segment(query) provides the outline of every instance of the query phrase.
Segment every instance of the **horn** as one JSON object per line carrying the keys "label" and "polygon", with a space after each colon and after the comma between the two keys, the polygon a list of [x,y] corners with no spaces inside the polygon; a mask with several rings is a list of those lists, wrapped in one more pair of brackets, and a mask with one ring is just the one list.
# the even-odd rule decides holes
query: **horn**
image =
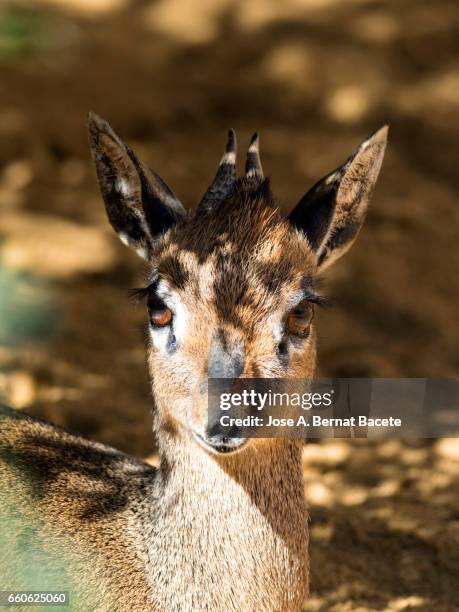
{"label": "horn", "polygon": [[237,144],[236,135],[233,129],[229,129],[228,136],[225,152],[220,162],[217,172],[213,181],[202,198],[197,208],[197,213],[216,208],[228,197],[234,187],[236,176],[236,158]]}
{"label": "horn", "polygon": [[263,171],[260,158],[259,151],[259,136],[258,132],[255,132],[250,142],[249,148],[247,153],[245,169],[246,175],[248,177],[255,175],[257,175],[262,178],[263,176]]}

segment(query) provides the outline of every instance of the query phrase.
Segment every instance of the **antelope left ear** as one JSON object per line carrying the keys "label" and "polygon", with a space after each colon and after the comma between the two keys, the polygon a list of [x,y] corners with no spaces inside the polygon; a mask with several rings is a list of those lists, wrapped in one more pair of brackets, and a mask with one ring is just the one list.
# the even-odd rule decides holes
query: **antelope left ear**
{"label": "antelope left ear", "polygon": [[310,189],[290,214],[289,221],[304,233],[317,256],[317,262],[321,272],[348,250],[356,238],[364,220],[371,194],[379,174],[387,142],[388,126],[384,126],[358,147],[345,163],[332,173],[326,176]]}
{"label": "antelope left ear", "polygon": [[148,258],[155,242],[172,226],[187,215],[186,211],[173,193],[157,174],[142,163],[128,146],[120,139],[107,122],[91,112],[88,118],[89,138],[90,146],[96,169],[100,187],[109,221],[122,241],[135,249],[141,257]]}

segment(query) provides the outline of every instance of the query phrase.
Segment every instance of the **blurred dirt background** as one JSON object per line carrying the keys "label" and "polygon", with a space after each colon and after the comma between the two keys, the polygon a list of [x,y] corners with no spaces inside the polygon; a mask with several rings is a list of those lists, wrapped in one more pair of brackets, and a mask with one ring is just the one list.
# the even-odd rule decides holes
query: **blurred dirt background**
{"label": "blurred dirt background", "polygon": [[[456,0],[200,0],[66,0],[2,1],[0,14],[0,396],[11,405],[142,457],[155,456],[149,413],[151,405],[144,361],[144,311],[128,303],[128,290],[142,281],[142,263],[118,242],[108,226],[89,157],[85,127],[86,111],[95,109],[170,184],[185,204],[194,206],[215,172],[229,126],[237,129],[242,151],[253,129],[261,130],[263,162],[281,206],[288,211],[312,183],[344,160],[358,143],[386,121],[391,124],[390,144],[366,226],[353,250],[327,275],[326,286],[336,308],[320,313],[320,373],[327,376],[432,377],[457,376],[459,365],[458,145],[459,137],[459,12]],[[311,511],[312,593],[306,611],[459,610],[459,440],[422,441],[326,441],[306,446],[304,464]]]}

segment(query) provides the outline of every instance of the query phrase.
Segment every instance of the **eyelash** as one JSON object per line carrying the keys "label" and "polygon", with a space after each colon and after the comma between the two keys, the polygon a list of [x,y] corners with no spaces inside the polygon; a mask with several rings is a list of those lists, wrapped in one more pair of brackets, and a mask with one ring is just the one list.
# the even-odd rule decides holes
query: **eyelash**
{"label": "eyelash", "polygon": [[153,291],[153,288],[150,284],[150,286],[138,288],[134,288],[129,291],[129,296],[130,300],[136,304],[140,304],[144,301],[146,301]]}
{"label": "eyelash", "polygon": [[331,300],[327,297],[322,295],[314,295],[307,298],[309,302],[322,308],[327,308],[332,306]]}

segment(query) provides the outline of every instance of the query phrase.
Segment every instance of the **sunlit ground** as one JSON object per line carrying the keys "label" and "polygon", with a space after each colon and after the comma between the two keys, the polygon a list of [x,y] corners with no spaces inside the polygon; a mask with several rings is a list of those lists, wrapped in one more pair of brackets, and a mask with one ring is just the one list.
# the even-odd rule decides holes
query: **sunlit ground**
{"label": "sunlit ground", "polygon": [[459,528],[457,509],[459,494],[459,439],[445,439],[440,441],[419,441],[405,442],[393,440],[375,443],[357,441],[352,444],[336,441],[306,446],[304,455],[306,494],[311,506],[312,597],[305,610],[453,610],[457,605],[457,583]]}

